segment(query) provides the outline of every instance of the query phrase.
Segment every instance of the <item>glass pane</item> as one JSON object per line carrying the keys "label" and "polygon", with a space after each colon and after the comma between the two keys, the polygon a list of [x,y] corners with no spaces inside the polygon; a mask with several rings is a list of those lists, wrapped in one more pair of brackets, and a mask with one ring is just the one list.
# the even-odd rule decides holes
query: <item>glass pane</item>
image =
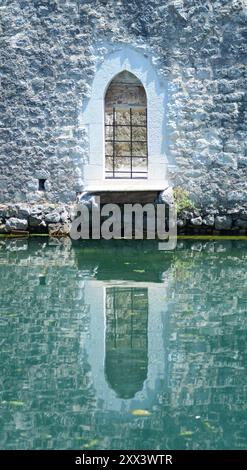
{"label": "glass pane", "polygon": [[111,157],[106,157],[106,164],[105,166],[106,170],[112,170],[113,168],[113,158]]}
{"label": "glass pane", "polygon": [[147,148],[146,143],[133,143],[132,146],[132,155],[135,156],[143,156],[143,157],[147,155]]}
{"label": "glass pane", "polygon": [[113,108],[107,108],[105,111],[105,124],[113,124]]}
{"label": "glass pane", "polygon": [[116,143],[115,146],[115,155],[116,157],[125,156],[129,156],[131,154],[130,151],[130,144],[126,143]]}
{"label": "glass pane", "polygon": [[132,124],[142,125],[146,125],[146,110],[145,108],[141,109],[138,109],[132,108]]}
{"label": "glass pane", "polygon": [[113,138],[113,127],[111,126],[106,126],[105,129],[105,136],[106,140],[112,140]]}
{"label": "glass pane", "polygon": [[131,169],[130,162],[130,157],[119,157],[121,158],[117,158],[114,160],[115,172],[119,177],[119,172],[121,172],[121,176],[128,176],[127,173],[130,172],[130,167]]}
{"label": "glass pane", "polygon": [[146,127],[133,127],[132,130],[132,141],[145,141],[146,139]]}
{"label": "glass pane", "polygon": [[107,141],[106,145],[106,149],[105,151],[106,155],[111,156],[109,155],[113,155],[113,145],[112,143],[108,143]]}
{"label": "glass pane", "polygon": [[132,174],[133,178],[147,178],[147,159],[145,158],[133,158],[132,161]]}
{"label": "glass pane", "polygon": [[[109,385],[117,394],[121,398],[127,399],[134,398],[135,394],[143,389],[143,384],[147,377],[148,363],[148,290],[137,288],[122,288],[115,287],[106,289],[106,313],[105,372]],[[138,300],[138,297],[143,299],[140,304]]]}
{"label": "glass pane", "polygon": [[147,159],[145,158],[133,158],[132,161],[132,170],[135,171],[146,171],[147,169]]}
{"label": "glass pane", "polygon": [[120,141],[130,141],[130,127],[128,127],[116,126],[115,131],[115,140]]}
{"label": "glass pane", "polygon": [[116,124],[120,124],[129,125],[130,123],[130,112],[129,107],[128,109],[116,110],[115,115],[115,122]]}

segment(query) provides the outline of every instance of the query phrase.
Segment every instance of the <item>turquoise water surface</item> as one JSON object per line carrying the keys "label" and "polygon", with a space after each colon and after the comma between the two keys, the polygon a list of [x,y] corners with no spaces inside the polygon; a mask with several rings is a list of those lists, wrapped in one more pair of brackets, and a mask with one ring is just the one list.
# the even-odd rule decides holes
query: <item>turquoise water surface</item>
{"label": "turquoise water surface", "polygon": [[0,239],[0,356],[1,372],[0,403],[0,449],[247,449],[246,367],[247,363],[246,339],[247,325],[247,241],[180,241],[175,252],[159,252],[154,242],[84,242],[72,244],[70,240],[54,240],[45,237],[27,240]]}

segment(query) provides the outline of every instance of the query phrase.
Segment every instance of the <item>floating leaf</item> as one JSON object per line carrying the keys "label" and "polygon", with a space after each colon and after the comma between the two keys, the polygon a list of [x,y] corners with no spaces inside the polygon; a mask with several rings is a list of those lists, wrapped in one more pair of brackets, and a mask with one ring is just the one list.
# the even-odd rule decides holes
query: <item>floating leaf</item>
{"label": "floating leaf", "polygon": [[98,443],[98,440],[96,439],[94,439],[90,441],[83,446],[86,448],[90,448],[94,446]]}
{"label": "floating leaf", "polygon": [[129,411],[135,416],[141,416],[146,417],[151,415],[151,414],[148,410],[140,409],[137,409]]}
{"label": "floating leaf", "polygon": [[204,423],[207,428],[211,431],[215,431],[217,429],[208,422],[206,420]]}
{"label": "floating leaf", "polygon": [[143,269],[134,269],[133,272],[139,273],[143,273],[146,271]]}
{"label": "floating leaf", "polygon": [[188,437],[193,435],[195,433],[191,431],[183,431],[185,432],[181,432],[180,435],[184,437]]}
{"label": "floating leaf", "polygon": [[24,402],[22,401],[15,400],[11,400],[10,402],[9,400],[9,404],[15,406],[24,406]]}

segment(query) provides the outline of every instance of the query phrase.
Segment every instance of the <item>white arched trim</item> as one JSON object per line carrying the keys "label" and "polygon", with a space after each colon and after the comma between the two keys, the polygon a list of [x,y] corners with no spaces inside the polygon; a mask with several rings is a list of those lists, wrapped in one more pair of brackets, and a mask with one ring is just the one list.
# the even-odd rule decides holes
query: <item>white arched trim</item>
{"label": "white arched trim", "polygon": [[[90,313],[90,319],[87,332],[81,335],[81,344],[82,358],[86,352],[87,359],[91,369],[92,383],[96,399],[101,402],[102,409],[121,411],[127,411],[138,408],[145,408],[150,409],[156,400],[162,382],[166,382],[167,372],[167,364],[165,339],[168,334],[168,324],[167,307],[164,303],[168,287],[168,278],[162,283],[128,282],[124,281],[107,282],[105,281],[85,281],[84,288],[85,303],[88,305]],[[105,288],[114,286],[121,287],[127,287],[148,288],[148,303],[149,307],[148,312],[148,368],[146,380],[143,383],[143,388],[135,394],[134,398],[129,399],[119,398],[116,393],[110,386],[105,375],[105,368],[106,352],[105,348],[106,326],[105,293]]]}
{"label": "white arched trim", "polygon": [[[105,59],[96,72],[92,85],[92,91],[91,96],[81,116],[80,125],[87,129],[89,138],[89,163],[85,165],[84,172],[85,191],[120,191],[143,190],[161,190],[168,186],[167,177],[167,160],[165,154],[165,121],[166,85],[164,80],[162,84],[158,77],[150,59],[128,46],[123,45],[120,49],[108,54]],[[110,83],[115,76],[125,70],[135,75],[142,83],[147,95],[147,124],[148,146],[148,176],[147,180],[129,179],[105,179],[105,148],[104,125],[104,100],[106,91]]]}

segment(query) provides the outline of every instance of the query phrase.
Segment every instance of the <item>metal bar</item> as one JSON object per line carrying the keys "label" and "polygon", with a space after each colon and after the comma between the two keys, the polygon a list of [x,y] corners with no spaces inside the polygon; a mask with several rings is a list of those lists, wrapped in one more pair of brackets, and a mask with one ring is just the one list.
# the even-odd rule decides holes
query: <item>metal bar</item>
{"label": "metal bar", "polygon": [[[105,172],[107,178],[110,179],[117,178],[122,179],[126,178],[135,179],[145,179],[148,172],[147,170],[143,171],[133,170],[133,163],[135,158],[142,159],[143,162],[148,159],[148,150],[147,127],[147,110],[145,107],[145,124],[133,124],[133,111],[137,107],[128,107],[129,113],[129,124],[118,124],[117,120],[116,109],[116,105],[112,109],[113,116],[112,117],[112,124],[105,124],[105,128],[112,128],[112,139],[105,139],[105,143],[112,143],[112,155],[106,154],[106,158],[110,158],[112,161],[112,170],[106,170]],[[130,140],[118,140],[116,133],[117,127],[122,128],[128,128],[130,131]],[[123,144],[129,144],[130,148],[130,155],[122,155],[118,157],[116,154],[116,145]],[[117,169],[117,160],[122,159],[130,158],[130,168],[128,171]],[[140,128],[145,129],[146,139],[144,140],[133,140],[133,129]],[[145,145],[145,151],[144,155],[133,155],[134,147],[133,149],[134,144],[142,145],[143,151]],[[139,109],[143,109],[143,107],[139,107]],[[127,175],[125,176],[118,176],[120,175]],[[144,174],[145,176],[139,176]],[[107,176],[109,174],[112,176]]]}
{"label": "metal bar", "polygon": [[[146,155],[133,155],[133,158],[145,158],[145,159],[147,158]],[[120,155],[122,156],[117,158],[130,158],[130,155]],[[110,158],[113,156],[111,155],[106,155],[106,157]]]}
{"label": "metal bar", "polygon": [[[129,174],[130,173],[129,171],[119,170],[115,170],[115,173],[125,173]],[[148,171],[133,171],[133,173],[144,174],[148,173],[146,172]],[[112,173],[112,171],[108,170],[107,169],[106,173]]]}
{"label": "metal bar", "polygon": [[132,108],[130,108],[130,176],[132,180]]}
{"label": "metal bar", "polygon": [[[145,124],[132,124],[133,129],[134,128],[138,128],[140,127],[146,129],[146,128]],[[130,124],[115,124],[115,127],[130,127]],[[105,124],[106,127],[114,127],[114,125],[112,124]]]}
{"label": "metal bar", "polygon": [[146,113],[145,111],[146,119],[146,127],[145,125],[146,129],[146,151],[147,161],[148,159],[148,140],[147,125],[147,106],[146,109]]}
{"label": "metal bar", "polygon": [[[115,143],[130,143],[130,141],[128,140],[115,140]],[[147,143],[147,141],[145,140],[132,140],[132,143]],[[105,141],[110,143],[113,141],[111,140],[107,140]]]}
{"label": "metal bar", "polygon": [[112,163],[113,173],[113,177],[115,174],[115,118],[116,120],[115,112],[115,108],[113,108],[113,159]]}

